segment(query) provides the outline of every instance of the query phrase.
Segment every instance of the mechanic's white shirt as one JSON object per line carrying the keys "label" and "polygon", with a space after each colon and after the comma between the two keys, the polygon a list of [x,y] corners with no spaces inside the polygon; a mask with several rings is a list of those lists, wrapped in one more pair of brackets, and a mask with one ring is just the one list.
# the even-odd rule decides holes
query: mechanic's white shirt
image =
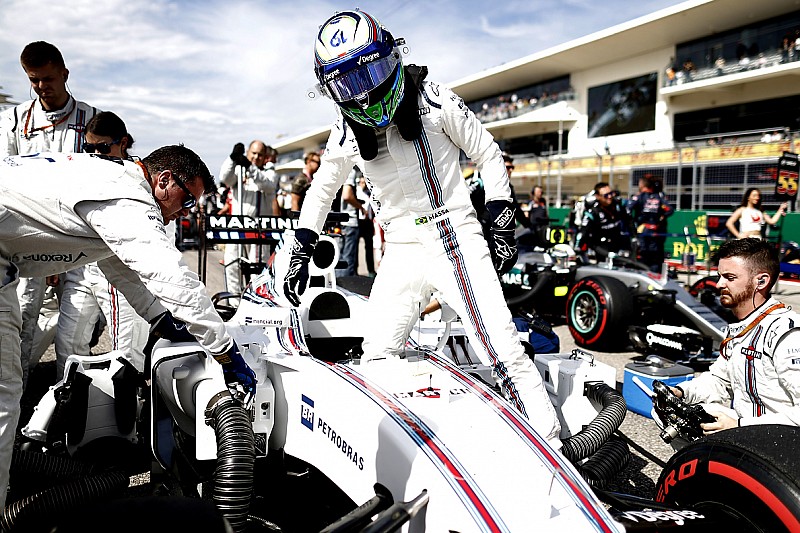
{"label": "mechanic's white shirt", "polygon": [[[396,125],[392,124],[377,132],[378,156],[367,162],[361,157],[355,135],[341,117],[333,126],[318,170],[305,198],[298,226],[320,232],[333,198],[355,165],[362,169],[371,190],[376,219],[382,224],[387,242],[416,242],[426,234],[435,239],[441,238],[432,221],[448,218],[456,225],[466,220],[475,218],[469,194],[459,167],[459,150],[463,150],[476,164],[485,184],[487,201],[511,198],[509,182],[500,150],[492,137],[460,98],[450,90],[437,84],[425,81],[420,88],[419,107],[424,131],[418,141],[408,142],[402,139]],[[424,156],[432,153],[432,159]]]}
{"label": "mechanic's white shirt", "polygon": [[64,154],[48,153],[33,157],[7,157],[0,161],[0,256],[16,265],[21,277],[42,277],[62,272],[95,261],[108,278],[126,297],[139,315],[149,321],[167,309],[177,318],[187,323],[188,329],[211,354],[224,353],[232,343],[199,278],[183,263],[181,254],[175,247],[173,236],[166,233],[160,208],[153,197],[151,185],[145,180],[142,169],[133,162],[108,159],[88,154]]}
{"label": "mechanic's white shirt", "polygon": [[0,155],[25,155],[43,152],[81,152],[83,148],[85,126],[99,110],[71,97],[63,109],[50,112],[43,109],[39,100],[28,101],[6,110],[0,116]]}
{"label": "mechanic's white shirt", "polygon": [[731,405],[741,419],[740,425],[769,424],[783,424],[800,426],[800,316],[788,307],[772,308],[781,304],[773,298],[766,302],[743,321],[728,325],[727,339],[721,348],[721,354],[708,371],[689,381],[680,384],[685,400],[691,403],[718,403],[726,406]]}
{"label": "mechanic's white shirt", "polygon": [[[270,162],[266,164],[261,168],[251,164],[245,172],[242,166],[237,166],[229,156],[223,163],[220,170],[220,181],[232,189],[233,204],[231,213],[235,215],[259,216],[258,208],[259,194],[261,199],[260,210],[260,215],[271,215],[279,177],[274,168],[274,163]],[[238,183],[240,173],[242,178],[241,211],[239,207]]]}

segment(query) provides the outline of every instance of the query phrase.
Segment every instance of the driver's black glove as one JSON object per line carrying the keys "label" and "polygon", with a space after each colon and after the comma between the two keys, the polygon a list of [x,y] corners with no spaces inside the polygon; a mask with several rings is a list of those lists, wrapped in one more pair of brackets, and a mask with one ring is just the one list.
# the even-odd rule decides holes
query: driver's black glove
{"label": "driver's black glove", "polygon": [[305,292],[309,279],[309,264],[319,237],[314,231],[304,228],[298,228],[295,232],[295,241],[292,247],[289,268],[284,280],[284,295],[293,306],[299,306],[300,302],[299,296]]}
{"label": "driver's black glove", "polygon": [[514,206],[511,202],[502,200],[494,200],[486,203],[486,207],[491,219],[491,224],[489,232],[489,247],[494,267],[498,274],[503,274],[510,271],[516,263],[518,254],[515,236],[515,219]]}
{"label": "driver's black glove", "polygon": [[238,400],[246,409],[255,396],[257,380],[254,372],[243,359],[235,342],[233,342],[231,348],[226,352],[213,356],[215,360],[222,365],[223,373],[226,384],[234,399]]}
{"label": "driver's black glove", "polygon": [[245,155],[245,148],[243,143],[236,143],[233,148],[230,157],[234,164],[240,166],[244,167],[246,169],[250,167],[250,162]]}

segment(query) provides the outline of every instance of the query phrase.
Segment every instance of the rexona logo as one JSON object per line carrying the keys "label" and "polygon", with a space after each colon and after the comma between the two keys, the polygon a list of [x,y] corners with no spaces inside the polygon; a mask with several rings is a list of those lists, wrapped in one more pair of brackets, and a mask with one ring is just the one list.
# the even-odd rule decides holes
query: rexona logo
{"label": "rexona logo", "polygon": [[380,57],[380,53],[378,52],[374,52],[376,53],[369,54],[362,56],[360,56],[357,62],[358,65],[361,65],[367,62],[371,61]]}
{"label": "rexona logo", "polygon": [[24,260],[36,262],[53,262],[74,263],[87,256],[84,252],[81,252],[76,256],[71,253],[41,254],[34,254],[23,256]]}
{"label": "rexona logo", "polygon": [[329,81],[334,78],[340,74],[340,71],[341,70],[337,69],[324,75],[324,79],[325,81]]}

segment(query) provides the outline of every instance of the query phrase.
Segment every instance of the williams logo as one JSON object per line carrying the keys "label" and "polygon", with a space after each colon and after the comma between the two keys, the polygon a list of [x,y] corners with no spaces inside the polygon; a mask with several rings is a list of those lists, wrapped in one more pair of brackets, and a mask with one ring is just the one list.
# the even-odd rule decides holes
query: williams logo
{"label": "williams logo", "polygon": [[23,256],[23,260],[35,262],[41,262],[48,263],[53,262],[70,263],[74,263],[88,256],[83,252],[78,253],[80,254],[75,255],[72,253],[40,254],[34,254]]}

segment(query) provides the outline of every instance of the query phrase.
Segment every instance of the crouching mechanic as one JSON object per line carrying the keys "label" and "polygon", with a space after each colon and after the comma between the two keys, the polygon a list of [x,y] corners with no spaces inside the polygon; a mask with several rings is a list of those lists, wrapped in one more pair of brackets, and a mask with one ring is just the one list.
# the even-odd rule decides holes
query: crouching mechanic
{"label": "crouching mechanic", "polygon": [[722,305],[730,309],[740,321],[729,325],[726,338],[720,345],[720,355],[707,371],[671,390],[690,403],[715,404],[705,406],[706,411],[715,417],[717,421],[700,425],[706,434],[739,426],[761,424],[800,425],[800,315],[770,296],[770,292],[779,276],[779,259],[774,247],[765,240],[743,239],[726,242],[717,250],[720,298]]}
{"label": "crouching mechanic", "polygon": [[[337,104],[339,120],[333,125],[321,163],[301,210],[283,290],[290,303],[297,306],[309,280],[308,264],[333,198],[355,164],[359,166],[367,181],[385,234],[386,250],[369,298],[369,324],[364,324],[363,361],[385,358],[401,349],[433,290],[439,290],[464,321],[476,350],[482,351],[506,397],[553,446],[560,447],[558,419],[536,368],[524,351],[500,288],[497,272],[506,272],[515,264],[514,213],[508,179],[499,147],[462,100],[447,88],[425,80],[426,67],[404,66],[394,38],[376,19],[359,10],[339,12],[324,23],[317,36],[315,48],[315,71],[321,90]],[[492,220],[488,247],[459,168],[459,154],[462,149],[477,165],[485,184],[486,205]]]}
{"label": "crouching mechanic", "polygon": [[20,341],[21,315],[16,289],[19,277],[45,277],[96,261],[110,282],[122,292],[140,316],[153,322],[167,312],[183,323],[208,353],[221,363],[226,382],[240,401],[249,402],[256,385],[255,375],[244,361],[196,275],[184,263],[171,235],[166,235],[165,224],[187,213],[213,184],[209,171],[197,155],[184,146],[169,146],[158,149],[138,163],[91,154],[45,154],[7,157],[0,162],[0,509],[4,505],[15,433],[20,411],[22,388],[22,371],[20,363]]}

